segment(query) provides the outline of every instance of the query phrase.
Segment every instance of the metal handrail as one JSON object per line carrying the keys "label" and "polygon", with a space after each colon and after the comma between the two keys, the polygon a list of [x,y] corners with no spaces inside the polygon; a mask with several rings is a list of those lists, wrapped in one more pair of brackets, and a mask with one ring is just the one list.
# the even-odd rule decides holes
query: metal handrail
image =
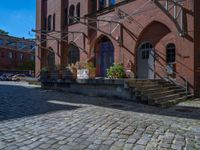
{"label": "metal handrail", "polygon": [[[172,73],[178,76],[182,79],[184,80],[185,84],[185,86],[184,86],[180,84],[179,85],[183,87],[185,89],[186,97],[188,94],[188,80],[186,76],[183,76],[176,72],[177,71],[172,71]],[[178,83],[171,79],[170,80],[170,76],[167,75],[167,72],[165,67],[164,67],[158,63],[156,63],[160,65],[155,66],[157,67],[157,66],[161,68],[165,73],[166,71],[166,76],[169,81],[175,83],[177,86],[178,84]],[[163,77],[162,79],[164,79]]]}
{"label": "metal handrail", "polygon": [[[172,73],[180,77],[180,79],[183,79],[185,83],[185,86],[184,86],[180,84],[179,85],[180,86],[182,86],[185,90],[186,96],[188,96],[188,80],[187,76],[183,76],[181,75],[177,72],[173,70],[172,69]],[[165,73],[166,71],[166,76],[170,82],[174,83],[174,84],[178,85],[178,84],[177,82],[174,82],[174,80],[170,79],[171,78],[167,75],[167,71],[165,67],[160,64],[161,63],[156,63],[157,64],[159,64],[156,66],[159,66]],[[156,53],[154,53],[154,56],[152,53],[148,53],[152,56],[153,56],[154,60],[158,59],[156,57]],[[154,61],[154,66],[155,68],[155,63]],[[165,78],[160,78],[163,79]]]}

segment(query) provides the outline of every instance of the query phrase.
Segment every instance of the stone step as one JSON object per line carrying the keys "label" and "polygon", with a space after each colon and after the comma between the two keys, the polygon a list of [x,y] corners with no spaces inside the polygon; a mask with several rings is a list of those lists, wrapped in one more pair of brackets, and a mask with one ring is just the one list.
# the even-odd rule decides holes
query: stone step
{"label": "stone step", "polygon": [[160,83],[155,82],[143,83],[130,83],[128,84],[130,88],[131,86],[132,88],[135,87],[144,87],[149,88],[160,87],[164,87],[173,86],[175,85],[171,83],[164,81],[166,82],[162,82],[162,84]]}
{"label": "stone step", "polygon": [[156,83],[150,83],[146,84],[145,82],[145,84],[137,83],[131,83],[127,85],[130,87],[135,87],[148,86],[158,86],[158,84]]}
{"label": "stone step", "polygon": [[176,86],[171,86],[173,87],[164,87],[162,88],[158,87],[150,89],[146,89],[140,92],[146,95],[152,94],[163,93],[161,92],[172,91],[172,89],[175,93],[180,92],[182,92],[184,90],[182,89],[181,88]]}
{"label": "stone step", "polygon": [[185,92],[179,92],[179,93],[164,95],[166,96],[152,97],[154,99],[155,103],[159,103],[163,101],[167,101],[181,97],[186,95]]}
{"label": "stone step", "polygon": [[155,83],[164,81],[165,80],[158,79],[156,80],[128,80],[127,83],[130,84],[134,84],[139,83],[137,84],[142,84]]}
{"label": "stone step", "polygon": [[169,95],[174,94],[181,92],[185,92],[185,90],[183,89],[178,89],[176,90],[169,90],[157,91],[149,93],[147,94],[151,97],[156,97]]}
{"label": "stone step", "polygon": [[[170,82],[163,80],[160,79],[156,80],[132,80],[128,82],[129,88],[132,88],[133,92],[135,91],[137,93],[137,97],[138,95],[140,101],[144,103],[148,103],[150,105],[159,105],[162,107],[169,105],[173,105],[175,103],[177,103],[187,96],[186,95],[185,90],[178,86]],[[168,103],[169,101],[169,104]]]}
{"label": "stone step", "polygon": [[150,91],[159,90],[163,90],[176,89],[181,88],[177,86],[172,84],[167,85],[166,86],[164,85],[160,85],[154,86],[156,85],[152,85],[146,86],[148,85],[141,86],[137,86],[137,88],[143,91],[147,91],[150,90],[148,91],[152,90]]}
{"label": "stone step", "polygon": [[193,96],[194,95],[189,95],[187,96],[183,96],[175,99],[162,102],[155,104],[158,106],[164,108],[170,107],[175,105],[188,99],[188,98]]}

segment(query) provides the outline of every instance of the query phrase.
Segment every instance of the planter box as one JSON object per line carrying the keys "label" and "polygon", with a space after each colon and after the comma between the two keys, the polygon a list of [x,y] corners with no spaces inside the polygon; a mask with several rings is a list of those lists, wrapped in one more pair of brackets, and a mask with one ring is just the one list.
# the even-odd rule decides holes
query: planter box
{"label": "planter box", "polygon": [[83,69],[78,69],[77,72],[77,79],[94,79],[96,76],[96,71],[95,70]]}
{"label": "planter box", "polygon": [[96,70],[92,69],[94,70],[89,70],[89,78],[91,79],[95,79],[96,75]]}
{"label": "planter box", "polygon": [[89,70],[87,69],[78,69],[77,72],[77,79],[89,79]]}
{"label": "planter box", "polygon": [[77,79],[77,70],[75,69],[68,69],[64,70],[63,74],[63,78],[64,80],[69,79],[70,80]]}

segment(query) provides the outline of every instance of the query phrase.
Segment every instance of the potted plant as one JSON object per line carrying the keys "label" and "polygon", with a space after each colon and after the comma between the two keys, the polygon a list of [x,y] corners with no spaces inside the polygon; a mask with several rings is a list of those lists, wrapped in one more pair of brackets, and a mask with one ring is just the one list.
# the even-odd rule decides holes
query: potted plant
{"label": "potted plant", "polygon": [[49,69],[47,67],[43,67],[40,72],[40,79],[43,81],[49,79]]}
{"label": "potted plant", "polygon": [[65,67],[63,65],[59,64],[57,66],[56,64],[56,69],[59,79],[63,79],[63,76]]}
{"label": "potted plant", "polygon": [[110,67],[107,71],[107,77],[113,79],[126,78],[126,75],[125,70],[123,65],[119,64],[114,64],[114,65]]}
{"label": "potted plant", "polygon": [[89,72],[89,77],[90,79],[94,79],[96,76],[96,68],[95,68],[93,63],[91,62],[87,62],[85,66],[87,70],[88,68]]}
{"label": "potted plant", "polygon": [[77,79],[77,66],[74,64],[70,64],[72,65],[68,65],[65,70],[65,78],[70,79]]}

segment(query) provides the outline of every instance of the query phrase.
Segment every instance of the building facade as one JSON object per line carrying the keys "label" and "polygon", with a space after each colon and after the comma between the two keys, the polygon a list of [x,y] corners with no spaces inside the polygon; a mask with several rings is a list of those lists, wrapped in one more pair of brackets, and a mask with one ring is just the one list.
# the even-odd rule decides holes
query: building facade
{"label": "building facade", "polygon": [[60,64],[67,66],[69,64],[80,62],[89,61],[93,62],[96,68],[96,76],[106,77],[106,70],[114,63],[119,63],[130,68],[134,73],[136,78],[143,79],[149,79],[164,78],[168,76],[178,84],[189,87],[189,89],[197,95],[200,93],[200,29],[200,10],[199,6],[200,2],[196,0],[122,0],[37,0],[37,25],[36,29],[38,42],[38,47],[36,57],[36,73],[38,73],[42,67]]}
{"label": "building facade", "polygon": [[30,65],[30,63],[34,64],[35,56],[35,45],[33,41],[32,40],[28,40],[23,38],[19,38],[7,35],[0,34],[0,72],[6,72],[24,70],[29,69],[27,65]]}

